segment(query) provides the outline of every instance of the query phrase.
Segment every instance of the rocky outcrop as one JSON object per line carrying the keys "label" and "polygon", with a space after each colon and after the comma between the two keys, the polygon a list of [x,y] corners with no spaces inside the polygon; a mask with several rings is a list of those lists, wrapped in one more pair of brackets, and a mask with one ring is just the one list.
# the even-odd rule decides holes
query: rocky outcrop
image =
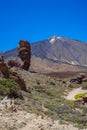
{"label": "rocky outcrop", "polygon": [[20,67],[20,63],[19,63],[15,60],[10,60],[7,62],[8,66],[13,67]]}
{"label": "rocky outcrop", "polygon": [[21,76],[19,75],[17,71],[12,71],[11,67],[12,68],[13,67],[17,67],[22,68],[26,70],[28,70],[30,65],[31,51],[30,47],[30,43],[28,41],[20,40],[18,50],[18,57],[22,60],[23,64],[22,65],[15,60],[9,60],[7,64],[6,62],[5,64],[3,56],[0,56],[0,77],[5,78],[9,78],[15,81],[19,84],[21,90],[26,91],[27,91],[25,83]]}
{"label": "rocky outcrop", "polygon": [[27,41],[21,40],[19,42],[18,53],[18,57],[22,60],[23,64],[21,67],[22,68],[26,70],[28,70],[30,66],[31,50],[30,45],[31,44]]}
{"label": "rocky outcrop", "polygon": [[83,82],[87,82],[87,76],[84,72],[83,74],[81,74],[75,78],[73,78],[69,81],[72,83],[74,83],[81,84]]}
{"label": "rocky outcrop", "polygon": [[9,78],[15,81],[19,84],[21,90],[26,91],[27,91],[25,83],[21,76],[16,72],[18,71],[12,71],[12,70],[4,61],[4,60],[3,56],[0,56],[0,77],[3,78]]}
{"label": "rocky outcrop", "polygon": [[28,70],[30,66],[31,51],[30,47],[30,43],[28,41],[20,40],[18,50],[18,57],[22,60],[23,64],[22,65],[15,60],[10,60],[6,63],[4,62],[4,58],[1,54],[0,59],[0,77],[5,78],[9,78],[15,81],[19,84],[21,90],[26,91],[27,91],[25,83],[21,76],[19,75],[17,71],[12,71],[11,67],[12,68],[13,67],[17,67],[22,68],[26,70]]}
{"label": "rocky outcrop", "polygon": [[0,56],[0,77],[8,78],[9,76],[9,71],[8,67],[4,61],[4,60],[3,56]]}

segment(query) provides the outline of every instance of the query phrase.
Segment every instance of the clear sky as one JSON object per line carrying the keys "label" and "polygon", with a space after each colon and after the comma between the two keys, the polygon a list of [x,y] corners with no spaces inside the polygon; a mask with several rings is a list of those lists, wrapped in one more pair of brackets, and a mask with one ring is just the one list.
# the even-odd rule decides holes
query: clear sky
{"label": "clear sky", "polygon": [[87,42],[87,0],[0,0],[0,51],[8,50],[14,48],[18,46],[18,41],[21,39],[27,40],[31,42],[39,41],[50,37],[55,35],[59,36],[63,36],[66,37],[83,41]]}

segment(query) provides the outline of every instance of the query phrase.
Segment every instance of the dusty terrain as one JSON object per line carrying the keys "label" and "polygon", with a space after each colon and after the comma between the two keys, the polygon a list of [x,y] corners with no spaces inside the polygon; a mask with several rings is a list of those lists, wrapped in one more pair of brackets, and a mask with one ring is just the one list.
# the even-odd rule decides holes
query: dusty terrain
{"label": "dusty terrain", "polygon": [[[60,124],[59,120],[53,120],[50,118],[46,116],[42,117],[44,116],[39,116],[34,114],[28,113],[24,111],[20,110],[17,110],[17,112],[12,112],[8,109],[6,109],[4,105],[1,102],[0,104],[0,130],[82,130],[77,128],[76,128],[71,125],[67,124]],[[83,129],[83,130],[87,130],[87,129]]]}
{"label": "dusty terrain", "polygon": [[21,75],[24,80],[26,84],[27,89],[31,90],[30,91],[30,93],[24,92],[22,92],[24,99],[20,99],[18,98],[14,100],[14,104],[16,107],[16,112],[13,110],[6,107],[6,105],[4,105],[1,103],[2,99],[2,97],[0,97],[0,130],[83,130],[87,130],[87,107],[81,106],[83,107],[77,106],[75,106],[74,103],[65,99],[64,96],[67,96],[73,89],[77,89],[79,85],[75,84],[70,84],[69,81],[71,79],[59,79],[51,77],[38,73],[31,73],[27,71],[20,69],[16,68],[12,68],[12,70],[17,71],[19,75]]}

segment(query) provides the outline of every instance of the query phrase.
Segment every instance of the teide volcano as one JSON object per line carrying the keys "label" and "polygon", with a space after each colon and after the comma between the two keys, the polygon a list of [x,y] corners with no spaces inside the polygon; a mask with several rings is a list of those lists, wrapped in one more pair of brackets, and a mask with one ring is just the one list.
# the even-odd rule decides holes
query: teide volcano
{"label": "teide volcano", "polygon": [[[87,63],[87,44],[83,42],[76,40],[71,39],[62,37],[60,37],[54,36],[46,40],[41,41],[34,43],[31,44],[31,51],[32,55],[31,64],[31,70],[33,70],[42,72],[51,72],[68,71],[78,71],[86,69]],[[11,57],[17,57],[17,49],[13,49],[13,50],[5,52],[4,55],[6,59],[10,58]],[[81,67],[82,66],[84,67]]]}
{"label": "teide volcano", "polygon": [[54,36],[50,38],[50,39],[39,42],[38,42],[32,46],[32,54],[38,57],[49,60],[56,61],[56,62],[59,61],[68,63],[74,65],[79,65],[83,66],[87,65],[87,56],[86,58],[87,52],[87,45],[84,43],[79,41],[66,38],[58,37]]}

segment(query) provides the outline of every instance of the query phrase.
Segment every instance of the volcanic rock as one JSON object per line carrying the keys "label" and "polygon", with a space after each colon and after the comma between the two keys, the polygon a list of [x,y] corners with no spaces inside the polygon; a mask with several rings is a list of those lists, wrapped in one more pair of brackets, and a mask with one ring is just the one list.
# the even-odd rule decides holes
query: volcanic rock
{"label": "volcanic rock", "polygon": [[8,67],[4,61],[4,60],[3,56],[0,56],[0,77],[8,78],[9,76],[9,72]]}
{"label": "volcanic rock", "polygon": [[8,66],[13,67],[20,67],[20,64],[15,60],[10,60],[7,62]]}
{"label": "volcanic rock", "polygon": [[20,67],[26,70],[28,70],[30,66],[31,50],[30,45],[31,44],[27,41],[21,40],[19,42],[18,53],[18,57],[23,61],[23,65]]}
{"label": "volcanic rock", "polygon": [[81,84],[83,82],[87,82],[87,75],[85,74],[81,74],[75,78],[73,78],[69,81],[72,83],[74,83]]}
{"label": "volcanic rock", "polygon": [[27,91],[25,83],[21,76],[16,72],[18,71],[12,71],[12,70],[4,61],[4,60],[3,56],[0,56],[0,77],[3,78],[9,78],[15,81],[19,84],[21,90]]}

